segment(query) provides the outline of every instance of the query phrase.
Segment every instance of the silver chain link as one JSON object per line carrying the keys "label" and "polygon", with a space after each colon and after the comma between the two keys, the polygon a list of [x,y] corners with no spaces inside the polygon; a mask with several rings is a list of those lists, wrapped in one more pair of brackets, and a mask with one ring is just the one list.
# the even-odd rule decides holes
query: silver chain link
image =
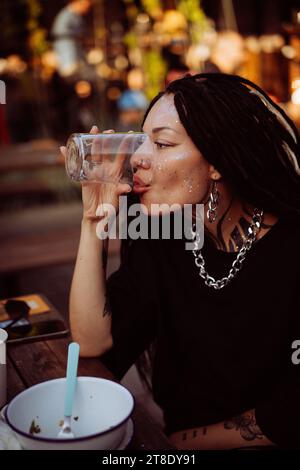
{"label": "silver chain link", "polygon": [[251,248],[254,241],[261,226],[264,211],[256,208],[255,207],[251,225],[248,229],[248,236],[243,245],[240,249],[235,260],[233,261],[232,266],[227,277],[216,280],[208,274],[205,268],[205,261],[201,252],[201,249],[198,248],[200,243],[200,237],[195,228],[195,223],[192,228],[192,234],[194,242],[194,248],[192,252],[195,258],[195,263],[198,268],[200,268],[199,275],[203,278],[205,283],[208,287],[212,287],[216,289],[220,289],[227,285],[237,274],[241,269],[247,253]]}

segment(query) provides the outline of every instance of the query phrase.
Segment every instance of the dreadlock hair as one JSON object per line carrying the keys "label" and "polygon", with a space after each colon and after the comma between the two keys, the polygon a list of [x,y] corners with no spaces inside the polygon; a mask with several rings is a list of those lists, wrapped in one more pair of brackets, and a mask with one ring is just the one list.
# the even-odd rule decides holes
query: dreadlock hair
{"label": "dreadlock hair", "polygon": [[173,94],[175,106],[182,124],[190,138],[206,160],[220,172],[224,181],[228,182],[235,193],[243,200],[267,211],[272,212],[284,218],[291,219],[300,218],[300,167],[300,140],[298,131],[293,122],[279,106],[259,87],[250,81],[239,76],[220,73],[207,73],[205,74],[189,75],[171,82],[163,92],[153,99],[145,115],[144,120],[155,103],[165,94]]}

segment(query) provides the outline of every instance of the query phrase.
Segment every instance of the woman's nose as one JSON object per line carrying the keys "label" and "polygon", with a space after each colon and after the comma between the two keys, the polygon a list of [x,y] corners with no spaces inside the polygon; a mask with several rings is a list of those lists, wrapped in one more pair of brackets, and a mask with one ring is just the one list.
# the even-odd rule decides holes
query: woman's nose
{"label": "woman's nose", "polygon": [[132,162],[133,172],[135,173],[140,168],[146,169],[150,169],[151,165],[151,160],[148,158],[142,157],[138,157],[140,158],[133,159]]}
{"label": "woman's nose", "polygon": [[134,174],[139,168],[148,169],[151,167],[151,162],[153,155],[152,146],[146,141],[137,149],[131,157],[130,161]]}

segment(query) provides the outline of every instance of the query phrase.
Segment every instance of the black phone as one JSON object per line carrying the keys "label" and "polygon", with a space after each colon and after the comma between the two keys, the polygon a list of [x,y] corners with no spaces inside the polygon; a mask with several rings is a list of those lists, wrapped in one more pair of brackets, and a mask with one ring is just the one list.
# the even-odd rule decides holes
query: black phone
{"label": "black phone", "polygon": [[69,331],[67,327],[63,321],[58,319],[52,320],[47,320],[31,323],[24,321],[20,324],[18,323],[7,329],[8,337],[7,342],[16,342],[33,341],[42,339],[46,340],[48,338],[50,339],[63,337],[68,335]]}

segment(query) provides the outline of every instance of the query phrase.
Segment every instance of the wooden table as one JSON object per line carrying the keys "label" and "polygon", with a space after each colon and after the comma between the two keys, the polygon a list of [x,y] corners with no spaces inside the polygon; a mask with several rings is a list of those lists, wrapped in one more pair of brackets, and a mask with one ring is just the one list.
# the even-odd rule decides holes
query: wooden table
{"label": "wooden table", "polygon": [[[71,340],[63,338],[49,341],[25,343],[17,345],[9,344],[7,353],[8,379],[8,401],[23,390],[35,384],[51,379],[64,377],[65,375],[67,356],[67,346]],[[147,412],[140,403],[136,403],[133,415],[134,429],[134,435],[128,449],[137,450],[174,450],[174,448],[160,428],[155,423]],[[83,376],[94,376],[114,380],[113,376],[107,368],[101,363],[100,359],[94,358],[85,359],[81,358],[79,362],[78,375]]]}

